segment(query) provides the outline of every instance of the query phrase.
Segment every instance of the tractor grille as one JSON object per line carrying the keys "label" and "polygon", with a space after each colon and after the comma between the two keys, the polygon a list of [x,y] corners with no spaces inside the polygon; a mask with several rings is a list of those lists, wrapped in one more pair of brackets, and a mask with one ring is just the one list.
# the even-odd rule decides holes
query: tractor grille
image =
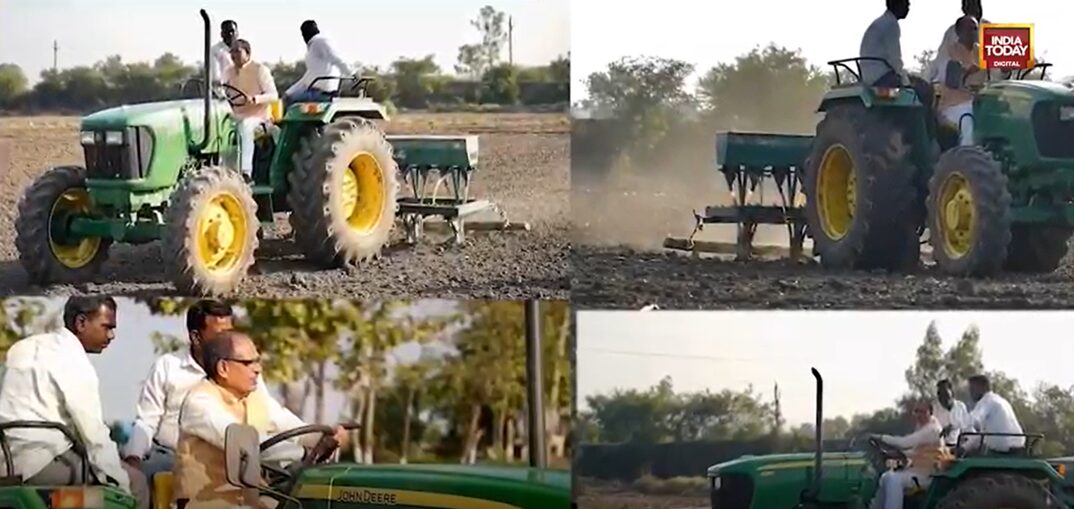
{"label": "tractor grille", "polygon": [[104,132],[97,132],[94,144],[83,144],[87,172],[87,176],[92,179],[106,179],[129,180],[140,179],[147,176],[151,156],[153,152],[153,139],[151,131],[145,127],[129,127],[124,132],[122,143],[117,145],[113,144],[106,144]]}
{"label": "tractor grille", "polygon": [[721,485],[719,490],[713,490],[711,493],[711,503],[712,509],[749,509],[751,504],[753,491],[753,481],[749,476],[742,474],[720,474]]}
{"label": "tractor grille", "polygon": [[1032,115],[1032,122],[1037,148],[1042,157],[1053,158],[1074,158],[1074,121],[1060,121],[1059,110],[1060,104],[1053,102],[1045,102],[1035,105]]}

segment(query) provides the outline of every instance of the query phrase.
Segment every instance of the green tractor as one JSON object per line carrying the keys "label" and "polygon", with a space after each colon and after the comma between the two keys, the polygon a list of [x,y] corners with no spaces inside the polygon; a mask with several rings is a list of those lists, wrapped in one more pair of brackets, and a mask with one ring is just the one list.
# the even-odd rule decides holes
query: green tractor
{"label": "green tractor", "polygon": [[[409,243],[418,242],[425,218],[439,215],[452,227],[455,242],[463,241],[463,218],[497,206],[469,196],[469,184],[478,162],[477,136],[386,136],[376,122],[388,120],[384,107],[365,96],[370,77],[318,77],[313,81],[340,80],[340,89],[355,93],[345,97],[339,92],[323,102],[294,103],[283,113],[280,101],[271,106],[274,121],[258,130],[252,182],[247,182],[237,170],[237,135],[230,108],[250,101],[242,91],[226,85],[213,86],[209,73],[210,23],[208,13],[200,11],[204,26],[203,78],[186,81],[183,91],[196,84],[200,98],[121,106],[82,117],[80,138],[86,165],[53,167],[29,186],[18,207],[16,244],[22,264],[34,284],[73,283],[91,279],[98,272],[113,243],[141,244],[161,240],[163,268],[179,293],[222,296],[236,289],[253,265],[263,226],[273,225],[275,213],[288,213],[295,242],[308,260],[320,267],[342,267],[380,256],[399,218],[403,221]],[[409,184],[410,193],[400,192],[400,183]],[[430,175],[435,186],[429,193]]]}
{"label": "green tractor", "polygon": [[[852,441],[849,452],[825,452],[823,438],[823,381],[819,371],[812,369],[816,384],[815,453],[747,456],[712,466],[707,470],[712,509],[799,509],[824,508],[868,509],[876,493],[880,476],[891,466],[897,469],[905,468],[908,460],[903,452],[875,439],[869,439],[856,451]],[[1024,453],[999,453],[986,450],[968,453],[961,446],[949,468],[933,476],[927,488],[914,487],[904,493],[904,508],[911,509],[1068,509],[1074,506],[1074,481],[1066,471],[1074,464],[1074,458],[1042,459],[1033,456],[1033,445],[1044,436],[1026,434],[1027,445]],[[959,439],[980,439],[1003,434],[967,433]]]}
{"label": "green tractor", "polygon": [[[741,260],[754,254],[752,243],[758,224],[787,225],[792,257],[801,254],[806,236],[813,239],[813,251],[828,268],[906,270],[918,265],[921,239],[927,229],[935,263],[944,274],[985,278],[1001,271],[1050,272],[1061,262],[1074,227],[1074,88],[1044,80],[1049,64],[1041,63],[978,87],[973,106],[974,146],[959,146],[957,130],[926,115],[926,101],[935,105],[936,97],[920,97],[913,87],[866,86],[861,81],[861,61],[883,59],[855,58],[830,62],[837,82],[822,100],[818,111],[824,113],[814,136],[729,132],[716,134],[717,168],[723,175],[735,201],[734,205],[707,207],[703,214],[695,212],[696,227],[688,239],[666,238],[665,248],[697,251],[693,237],[707,223],[737,224],[736,253]],[[781,201],[773,205],[746,203],[762,182],[777,191]],[[1027,79],[1039,69],[1040,80]]]}

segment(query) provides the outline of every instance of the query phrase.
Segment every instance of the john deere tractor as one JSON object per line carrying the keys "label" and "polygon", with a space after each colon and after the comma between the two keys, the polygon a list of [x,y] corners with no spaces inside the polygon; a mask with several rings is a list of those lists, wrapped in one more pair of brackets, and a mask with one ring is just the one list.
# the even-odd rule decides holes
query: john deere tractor
{"label": "john deere tractor", "polygon": [[[973,146],[959,146],[957,130],[926,114],[925,104],[935,104],[936,97],[921,97],[912,86],[871,86],[861,82],[861,63],[870,59],[891,67],[879,58],[856,58],[830,62],[837,82],[824,97],[818,110],[824,114],[813,136],[732,132],[716,134],[716,164],[736,198],[733,206],[709,206],[704,214],[695,214],[695,234],[706,223],[738,224],[738,257],[749,257],[756,227],[761,224],[787,225],[792,254],[801,253],[804,238],[812,237],[814,253],[825,267],[903,270],[918,264],[922,234],[927,230],[935,261],[942,272],[958,276],[989,276],[1002,271],[1051,272],[1065,255],[1074,224],[1074,88],[1044,80],[1050,63],[1012,72],[1007,79],[991,79],[976,90],[973,106]],[[777,190],[781,201],[774,205],[745,203],[764,181]],[[687,240],[668,238],[665,247],[694,250],[693,235]],[[1039,80],[1028,79],[1039,71]]]}
{"label": "john deere tractor", "polygon": [[[0,507],[15,509],[134,509],[138,507],[137,499],[117,487],[100,482],[89,467],[88,455],[84,444],[76,433],[62,424],[42,421],[14,421],[0,424],[0,447],[4,468],[0,482]],[[79,483],[75,485],[57,486],[29,485],[20,476],[15,474],[10,445],[7,440],[8,436],[27,429],[48,430],[63,434],[72,445],[72,451],[82,460]]]}
{"label": "john deere tractor", "polygon": [[[880,476],[890,468],[903,469],[908,461],[904,452],[870,437],[858,449],[845,452],[825,452],[823,438],[823,381],[819,371],[812,369],[816,384],[815,453],[748,456],[711,466],[708,471],[712,509],[801,509],[824,508],[868,509],[876,495]],[[966,443],[1002,434],[966,433],[960,437],[956,458],[945,469],[933,475],[925,489],[919,484],[904,491],[904,508],[910,509],[1067,509],[1074,506],[1074,472],[1068,472],[1074,457],[1047,460],[1034,457],[1033,446],[1043,435],[1003,435],[1025,437],[1027,446],[1023,452],[997,453],[984,448],[961,447]]]}
{"label": "john deere tractor", "polygon": [[[477,163],[477,138],[472,136],[386,136],[375,122],[387,120],[384,107],[364,95],[369,77],[318,77],[310,84],[339,79],[342,91],[321,102],[295,103],[284,112],[279,101],[271,105],[274,120],[258,130],[252,183],[246,182],[237,169],[237,137],[231,109],[251,101],[240,89],[212,83],[209,73],[210,23],[208,13],[200,11],[204,26],[204,78],[187,81],[200,91],[199,98],[121,106],[83,117],[80,137],[86,164],[51,168],[29,187],[19,205],[16,243],[22,264],[35,284],[79,282],[95,276],[113,243],[138,244],[161,240],[163,268],[181,293],[226,295],[240,283],[254,262],[263,225],[272,225],[275,212],[288,212],[296,243],[309,261],[323,267],[339,267],[379,256],[400,214],[413,241],[419,234],[422,217],[442,215],[461,237],[461,217],[492,205],[466,196],[470,176]],[[420,185],[431,170],[456,184],[454,197],[424,196]],[[400,181],[411,182],[415,195],[404,199],[399,191]]]}

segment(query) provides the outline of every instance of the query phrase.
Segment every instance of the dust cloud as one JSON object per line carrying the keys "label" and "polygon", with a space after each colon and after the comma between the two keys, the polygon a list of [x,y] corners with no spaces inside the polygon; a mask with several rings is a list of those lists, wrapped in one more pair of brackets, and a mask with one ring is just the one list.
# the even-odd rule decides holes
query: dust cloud
{"label": "dust cloud", "polygon": [[[723,174],[717,170],[715,162],[715,133],[725,130],[709,123],[697,122],[661,143],[653,163],[647,164],[631,160],[630,156],[608,157],[627,141],[620,139],[599,139],[616,130],[611,125],[619,120],[583,121],[588,124],[583,136],[576,127],[572,136],[572,244],[596,246],[616,246],[646,251],[662,251],[665,236],[687,237],[695,225],[693,211],[703,215],[705,206],[728,206],[732,204],[731,193]],[[763,225],[758,227],[754,245],[789,246],[788,231],[785,225]],[[723,242],[735,242],[737,228],[733,225],[707,225],[694,239]],[[783,202],[773,181],[764,181],[747,201],[751,204],[779,205]],[[781,132],[773,129],[750,129],[761,132]]]}

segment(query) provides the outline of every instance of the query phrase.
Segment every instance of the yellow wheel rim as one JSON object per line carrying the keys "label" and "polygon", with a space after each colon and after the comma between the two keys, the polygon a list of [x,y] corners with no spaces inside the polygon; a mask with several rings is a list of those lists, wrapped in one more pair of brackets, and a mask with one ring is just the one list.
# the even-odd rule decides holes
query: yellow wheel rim
{"label": "yellow wheel rim", "polygon": [[87,189],[68,189],[56,199],[50,211],[48,236],[50,249],[56,259],[67,268],[74,269],[82,268],[91,262],[99,252],[102,240],[97,237],[84,238],[74,242],[57,242],[53,233],[53,221],[57,214],[64,215],[87,215],[91,213],[92,205]]}
{"label": "yellow wheel rim", "polygon": [[383,177],[381,168],[375,157],[367,152],[363,152],[354,157],[344,172],[341,194],[342,200],[342,210],[346,217],[348,225],[354,230],[363,233],[373,230],[379,223],[382,217],[385,197],[383,190]]}
{"label": "yellow wheel rim", "polygon": [[821,160],[817,182],[817,205],[822,229],[830,239],[839,240],[847,234],[851,225],[856,202],[856,182],[852,159],[848,150],[842,144],[834,144],[826,150]]}
{"label": "yellow wheel rim", "polygon": [[238,263],[244,250],[249,226],[244,209],[238,197],[230,193],[225,192],[212,197],[204,208],[197,222],[197,253],[199,260],[206,269],[214,273],[225,273],[233,269]]}
{"label": "yellow wheel rim", "polygon": [[974,198],[968,181],[961,173],[955,172],[948,176],[942,184],[939,196],[940,201],[938,208],[940,231],[943,249],[950,258],[960,258],[968,253],[971,249],[976,220]]}

